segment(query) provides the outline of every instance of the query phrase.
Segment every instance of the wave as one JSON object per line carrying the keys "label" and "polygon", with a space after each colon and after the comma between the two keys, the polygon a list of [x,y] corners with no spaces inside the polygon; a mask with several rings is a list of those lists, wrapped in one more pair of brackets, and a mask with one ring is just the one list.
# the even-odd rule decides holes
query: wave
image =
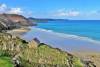
{"label": "wave", "polygon": [[98,44],[100,45],[100,41],[99,40],[95,40],[91,38],[87,37],[84,37],[76,35],[68,34],[56,32],[52,30],[42,29],[43,28],[31,27],[34,28],[37,30],[49,33],[60,37],[72,39],[76,40],[80,40],[93,43]]}

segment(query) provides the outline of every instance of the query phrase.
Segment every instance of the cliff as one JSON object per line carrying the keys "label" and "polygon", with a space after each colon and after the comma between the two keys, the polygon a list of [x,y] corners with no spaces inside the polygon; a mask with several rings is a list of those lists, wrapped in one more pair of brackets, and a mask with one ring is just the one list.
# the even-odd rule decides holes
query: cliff
{"label": "cliff", "polygon": [[21,15],[15,14],[1,14],[4,16],[16,24],[16,23],[23,26],[33,26],[34,24],[27,18]]}
{"label": "cliff", "polygon": [[22,26],[32,26],[37,24],[34,23],[30,20],[21,15],[13,14],[0,14],[0,29],[6,30],[4,29],[10,29]]}
{"label": "cliff", "polygon": [[12,21],[5,17],[0,15],[0,30],[4,30],[12,28],[15,28],[16,26]]}

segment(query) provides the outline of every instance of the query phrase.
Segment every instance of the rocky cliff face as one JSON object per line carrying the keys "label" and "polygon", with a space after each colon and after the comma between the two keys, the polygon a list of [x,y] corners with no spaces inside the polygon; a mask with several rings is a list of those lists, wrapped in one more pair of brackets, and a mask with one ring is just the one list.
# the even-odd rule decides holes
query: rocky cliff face
{"label": "rocky cliff face", "polygon": [[2,15],[2,17],[0,14],[0,30],[6,30],[7,29],[16,27],[14,23],[10,20]]}
{"label": "rocky cliff face", "polygon": [[21,15],[13,14],[1,14],[13,22],[19,24],[23,26],[33,26],[34,24],[28,19]]}
{"label": "rocky cliff face", "polygon": [[28,19],[21,15],[13,14],[0,14],[0,29],[6,29],[18,27],[23,26],[30,26],[37,25],[33,23]]}

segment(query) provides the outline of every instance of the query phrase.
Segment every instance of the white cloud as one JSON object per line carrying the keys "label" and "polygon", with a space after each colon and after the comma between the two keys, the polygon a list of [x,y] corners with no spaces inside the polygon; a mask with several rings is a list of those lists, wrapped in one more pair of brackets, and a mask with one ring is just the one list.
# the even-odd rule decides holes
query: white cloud
{"label": "white cloud", "polygon": [[4,9],[8,7],[4,4],[0,4],[0,9]]}
{"label": "white cloud", "polygon": [[22,9],[17,7],[18,8],[7,7],[7,5],[5,4],[0,4],[0,13],[4,13],[13,14],[23,14],[23,10]]}
{"label": "white cloud", "polygon": [[61,16],[61,17],[65,16],[70,17],[79,16],[80,14],[80,12],[75,10],[67,10],[64,8],[65,9],[60,9],[53,13],[55,17],[56,16]]}
{"label": "white cloud", "polygon": [[70,16],[79,16],[80,14],[80,12],[78,11],[68,11],[67,15]]}
{"label": "white cloud", "polygon": [[64,9],[55,10],[57,11],[52,11],[51,16],[55,18],[62,18],[75,19],[100,19],[100,10],[91,10],[87,11],[81,10],[72,9],[68,9],[62,8]]}
{"label": "white cloud", "polygon": [[9,7],[8,5],[4,4],[0,4],[0,14],[4,13],[9,14],[16,14],[23,15],[27,17],[34,15],[32,14],[33,12],[29,10],[24,10],[26,9],[23,10],[22,8],[18,7]]}
{"label": "white cloud", "polygon": [[12,14],[22,14],[23,12],[21,8],[12,8],[8,11],[7,12],[7,13]]}
{"label": "white cloud", "polygon": [[6,4],[0,4],[0,13],[5,13],[6,12],[7,8]]}

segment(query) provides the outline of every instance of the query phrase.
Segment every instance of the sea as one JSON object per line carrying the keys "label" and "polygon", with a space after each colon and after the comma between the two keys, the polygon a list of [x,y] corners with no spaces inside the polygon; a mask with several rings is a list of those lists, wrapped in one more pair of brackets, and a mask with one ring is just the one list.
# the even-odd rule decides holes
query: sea
{"label": "sea", "polygon": [[63,20],[65,21],[53,21],[43,22],[39,22],[37,26],[30,27],[31,29],[31,31],[27,33],[23,36],[23,38],[30,41],[31,40],[34,38],[38,38],[41,42],[48,44],[51,46],[56,47],[54,48],[58,48],[69,51],[79,51],[79,52],[83,51],[88,52],[86,51],[93,52],[100,52],[100,20],[65,20],[67,21]]}
{"label": "sea", "polygon": [[53,31],[66,34],[74,35],[82,37],[86,37],[91,39],[98,40],[100,41],[100,20],[70,20],[66,21],[50,21],[46,23],[38,23],[38,28],[43,28],[44,29]]}

